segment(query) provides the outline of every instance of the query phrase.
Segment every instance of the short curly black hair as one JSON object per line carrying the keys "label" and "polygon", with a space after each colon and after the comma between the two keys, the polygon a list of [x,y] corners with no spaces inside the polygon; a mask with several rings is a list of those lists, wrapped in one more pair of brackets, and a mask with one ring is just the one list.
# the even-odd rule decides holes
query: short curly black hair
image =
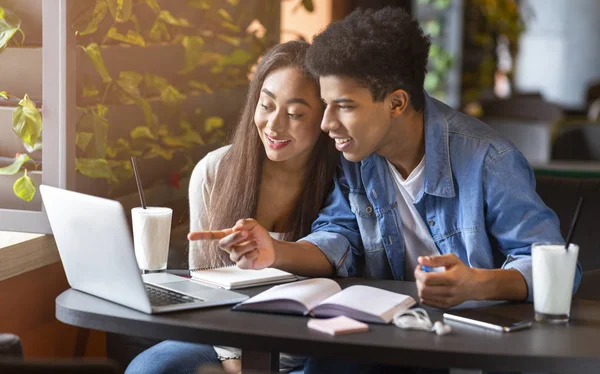
{"label": "short curly black hair", "polygon": [[423,32],[417,21],[401,8],[388,7],[378,10],[368,10],[357,9],[341,21],[330,24],[324,31],[317,35],[307,53],[307,66],[315,76],[326,76],[330,75],[345,76],[355,79],[369,88],[375,101],[382,101],[386,95],[398,89],[406,91],[410,97],[410,103],[415,110],[420,111],[424,108],[424,97],[423,85],[427,68],[430,40]]}

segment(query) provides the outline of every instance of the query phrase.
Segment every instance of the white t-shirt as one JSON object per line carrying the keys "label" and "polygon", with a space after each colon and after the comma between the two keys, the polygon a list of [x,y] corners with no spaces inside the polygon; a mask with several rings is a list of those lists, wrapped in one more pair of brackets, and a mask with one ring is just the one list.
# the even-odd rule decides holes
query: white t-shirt
{"label": "white t-shirt", "polygon": [[402,231],[405,242],[405,280],[414,280],[414,270],[418,264],[417,259],[420,256],[430,256],[439,255],[439,251],[432,238],[427,226],[414,205],[415,199],[423,188],[424,184],[425,159],[423,158],[416,168],[415,168],[405,180],[394,165],[388,161],[388,166],[394,182],[396,190],[396,198],[401,217],[402,227]]}

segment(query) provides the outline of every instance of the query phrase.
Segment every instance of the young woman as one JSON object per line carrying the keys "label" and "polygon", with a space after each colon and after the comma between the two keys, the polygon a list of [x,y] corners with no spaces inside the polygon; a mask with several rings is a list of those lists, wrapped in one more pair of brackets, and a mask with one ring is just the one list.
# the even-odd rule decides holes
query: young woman
{"label": "young woman", "polygon": [[[252,79],[240,122],[232,137],[231,144],[210,153],[198,163],[192,174],[189,191],[190,205],[190,232],[225,229],[233,226],[239,218],[253,217],[277,239],[294,241],[310,233],[311,226],[331,189],[337,161],[339,157],[331,139],[319,129],[324,109],[320,96],[318,80],[309,74],[305,66],[305,56],[309,43],[294,41],[275,46],[263,56]],[[241,372],[241,353],[238,349],[171,341],[165,341],[147,350],[134,359],[127,369],[126,373],[188,373],[200,364],[221,363],[228,372]],[[191,241],[189,254],[190,268],[216,267],[233,263],[226,252],[217,249],[216,243]],[[303,364],[303,359],[282,353],[280,367],[290,370]]]}

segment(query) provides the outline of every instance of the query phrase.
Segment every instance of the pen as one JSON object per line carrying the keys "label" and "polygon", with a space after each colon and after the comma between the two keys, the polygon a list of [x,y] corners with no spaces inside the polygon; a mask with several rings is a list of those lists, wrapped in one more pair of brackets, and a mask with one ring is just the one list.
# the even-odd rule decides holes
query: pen
{"label": "pen", "polygon": [[433,270],[433,269],[427,266],[422,265],[421,268],[423,272],[432,272]]}

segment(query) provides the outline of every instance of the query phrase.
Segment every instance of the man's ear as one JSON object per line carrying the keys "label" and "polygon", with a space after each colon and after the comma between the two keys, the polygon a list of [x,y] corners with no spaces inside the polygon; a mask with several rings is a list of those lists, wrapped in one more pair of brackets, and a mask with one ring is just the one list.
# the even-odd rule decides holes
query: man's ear
{"label": "man's ear", "polygon": [[404,113],[407,108],[409,104],[409,96],[407,92],[403,90],[399,89],[394,91],[389,94],[390,101],[390,105],[391,113],[392,117],[396,117]]}

